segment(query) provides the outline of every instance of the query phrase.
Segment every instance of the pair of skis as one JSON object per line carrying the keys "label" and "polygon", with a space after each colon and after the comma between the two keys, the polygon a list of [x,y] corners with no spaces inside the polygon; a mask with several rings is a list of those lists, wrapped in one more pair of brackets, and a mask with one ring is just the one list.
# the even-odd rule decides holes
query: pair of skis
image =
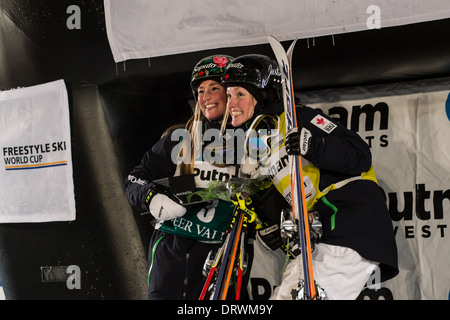
{"label": "pair of skis", "polygon": [[[300,156],[291,156],[290,167],[292,209],[293,219],[297,222],[297,226],[301,252],[303,267],[303,280],[299,280],[299,287],[297,291],[297,298],[308,300],[318,299],[321,289],[316,287],[313,272],[311,252],[311,244],[308,213],[306,205],[301,158]],[[293,128],[298,126],[295,109],[295,104],[292,73],[292,56],[296,41],[291,44],[287,53],[279,41],[270,35],[268,39],[274,53],[280,69],[282,79],[283,99],[286,121],[286,132]]]}
{"label": "pair of skis", "polygon": [[203,301],[209,291],[211,300],[226,300],[233,274],[237,269],[236,282],[236,290],[235,299],[239,300],[242,287],[242,280],[244,272],[245,246],[248,224],[253,222],[256,218],[256,213],[247,206],[251,204],[251,199],[245,194],[238,193],[234,202],[236,206],[235,212],[232,219],[231,226],[227,232],[224,242],[217,252],[212,263],[207,277],[201,293],[199,299]]}

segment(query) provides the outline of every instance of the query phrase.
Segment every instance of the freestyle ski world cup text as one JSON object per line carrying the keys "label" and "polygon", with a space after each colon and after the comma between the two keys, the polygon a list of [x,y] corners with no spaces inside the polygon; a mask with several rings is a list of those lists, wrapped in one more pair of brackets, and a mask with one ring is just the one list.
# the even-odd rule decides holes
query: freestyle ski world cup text
{"label": "freestyle ski world cup text", "polygon": [[66,165],[68,161],[47,161],[46,156],[52,153],[62,151],[66,151],[67,147],[65,141],[57,141],[40,144],[20,145],[3,147],[2,152],[5,170],[18,170],[40,168],[46,166],[51,166]]}

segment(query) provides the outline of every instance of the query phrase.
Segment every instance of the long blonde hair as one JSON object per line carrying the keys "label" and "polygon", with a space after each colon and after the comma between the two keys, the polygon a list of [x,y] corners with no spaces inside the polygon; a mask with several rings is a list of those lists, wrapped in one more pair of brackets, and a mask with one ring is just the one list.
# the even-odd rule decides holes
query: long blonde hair
{"label": "long blonde hair", "polygon": [[202,142],[201,138],[202,130],[202,126],[198,126],[199,123],[203,124],[203,122],[206,118],[201,111],[201,110],[199,105],[197,101],[196,104],[193,116],[186,122],[185,129],[189,132],[190,138],[190,143],[183,143],[179,153],[179,158],[183,159],[184,152],[188,152],[187,148],[190,148],[190,158],[187,164],[182,161],[179,165],[181,175],[194,174],[195,157],[198,150],[201,150],[201,146]]}

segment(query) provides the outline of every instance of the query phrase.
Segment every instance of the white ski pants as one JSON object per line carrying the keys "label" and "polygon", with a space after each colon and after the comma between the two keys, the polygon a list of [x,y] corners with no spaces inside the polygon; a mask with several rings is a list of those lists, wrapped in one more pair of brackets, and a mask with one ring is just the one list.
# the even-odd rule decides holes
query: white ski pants
{"label": "white ski pants", "polygon": [[[377,262],[369,261],[363,258],[355,251],[349,248],[319,243],[315,245],[315,249],[312,254],[313,264],[313,270],[316,283],[324,290],[327,299],[332,300],[352,300],[356,299],[369,279],[372,273],[379,264]],[[292,300],[292,290],[297,288],[300,275],[303,279],[301,256],[299,256],[289,263],[282,277],[281,285],[274,290],[271,300]]]}

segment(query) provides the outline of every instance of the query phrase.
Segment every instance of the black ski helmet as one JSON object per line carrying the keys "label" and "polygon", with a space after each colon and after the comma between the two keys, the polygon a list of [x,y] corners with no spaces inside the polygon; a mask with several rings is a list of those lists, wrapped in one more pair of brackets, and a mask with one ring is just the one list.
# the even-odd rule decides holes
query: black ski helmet
{"label": "black ski helmet", "polygon": [[208,80],[213,80],[220,83],[226,67],[235,59],[228,55],[218,54],[216,55],[212,55],[204,58],[199,61],[194,68],[191,75],[191,88],[194,96],[197,101],[198,94],[197,90],[201,82]]}
{"label": "black ski helmet", "polygon": [[261,105],[282,97],[281,74],[277,63],[267,56],[258,54],[249,54],[247,55],[239,56],[228,65],[222,78],[222,83],[225,87],[236,86],[241,86],[247,89]]}

